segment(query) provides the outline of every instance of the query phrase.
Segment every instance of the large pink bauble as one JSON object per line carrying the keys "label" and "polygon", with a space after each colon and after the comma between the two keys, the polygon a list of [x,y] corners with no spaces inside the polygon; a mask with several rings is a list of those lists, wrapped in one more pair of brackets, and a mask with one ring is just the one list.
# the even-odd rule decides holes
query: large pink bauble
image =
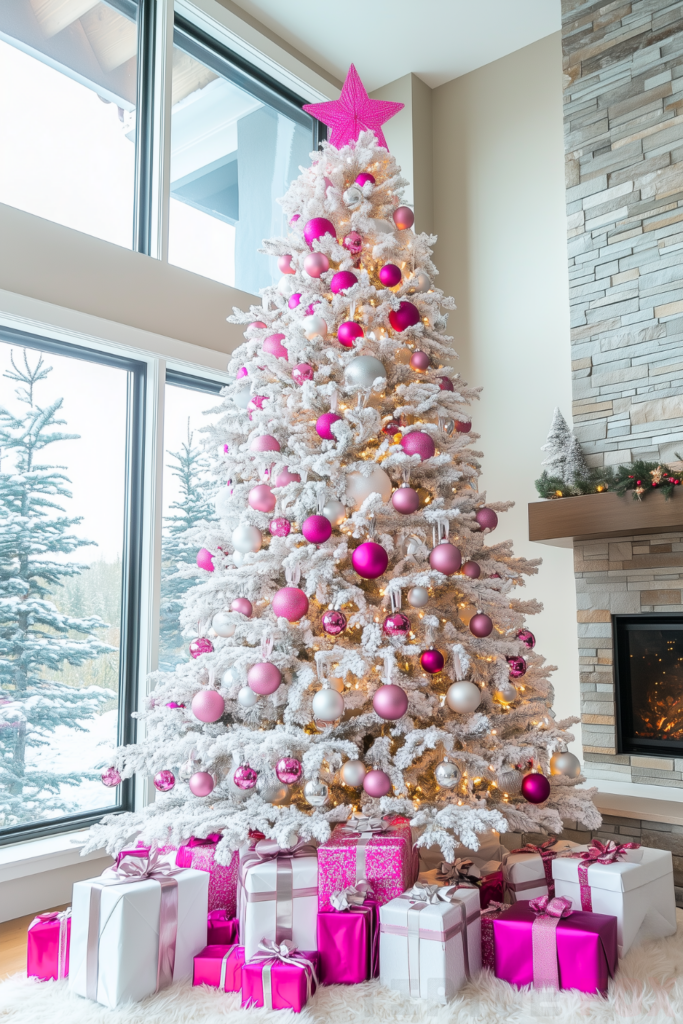
{"label": "large pink bauble", "polygon": [[516,638],[524,644],[529,649],[533,649],[536,641],[533,633],[525,628],[518,631]]}
{"label": "large pink bauble", "polygon": [[264,322],[260,321],[255,321],[250,323],[247,329],[249,331],[259,329],[264,329],[268,326]]}
{"label": "large pink bauble", "polygon": [[355,184],[362,188],[366,183],[370,183],[374,184],[376,181],[375,177],[370,173],[366,172],[362,172],[358,174],[355,180]]}
{"label": "large pink bauble", "polygon": [[347,624],[346,617],[340,610],[327,609],[321,617],[321,622],[323,630],[328,634],[334,636],[338,635],[343,632]]}
{"label": "large pink bauble", "polygon": [[498,518],[496,513],[491,508],[483,507],[478,509],[475,515],[476,520],[482,530],[488,529],[492,530],[496,528],[498,524]]}
{"label": "large pink bauble", "polygon": [[265,339],[262,346],[262,350],[279,358],[288,359],[288,353],[286,348],[280,343],[286,338],[285,334],[277,333],[269,336]]}
{"label": "large pink bauble", "polygon": [[489,636],[493,629],[493,623],[490,617],[484,613],[478,613],[471,618],[469,625],[470,630],[475,637],[482,638]]}
{"label": "large pink bauble", "polygon": [[354,286],[357,282],[357,276],[350,271],[339,271],[333,276],[330,284],[330,288],[333,294],[339,294]]}
{"label": "large pink bauble", "polygon": [[389,288],[394,287],[400,283],[402,279],[402,274],[400,268],[394,264],[389,263],[380,268],[379,275],[379,280],[385,287]]}
{"label": "large pink bauble", "polygon": [[392,328],[397,332],[401,332],[410,327],[414,326],[420,322],[420,314],[418,308],[412,303],[408,301],[402,301],[398,310],[392,310],[389,315],[389,320]]}
{"label": "large pink bauble", "polygon": [[339,343],[346,347],[351,348],[355,340],[364,337],[364,332],[360,324],[353,321],[345,321],[338,326],[337,336]]}
{"label": "large pink bauble", "polygon": [[408,698],[406,693],[401,687],[393,684],[379,686],[373,697],[373,707],[378,716],[386,720],[396,720],[400,718],[406,713],[408,706]]}
{"label": "large pink bauble", "polygon": [[269,662],[264,662],[255,664],[248,670],[247,677],[248,686],[255,692],[261,695],[267,695],[276,691],[281,683],[282,677],[280,670],[273,664]]}
{"label": "large pink bauble", "polygon": [[175,785],[175,776],[170,770],[166,769],[167,770],[162,770],[155,774],[153,781],[155,788],[160,792],[169,792]]}
{"label": "large pink bauble", "polygon": [[333,423],[342,419],[337,413],[328,412],[319,416],[316,422],[316,431],[321,438],[327,440],[336,440],[335,436],[330,429]]}
{"label": "large pink bauble", "polygon": [[400,444],[406,454],[410,455],[419,454],[421,461],[424,461],[434,456],[435,452],[435,447],[434,442],[429,434],[421,431],[413,431],[404,435],[401,439]]}
{"label": "large pink bauble", "polygon": [[291,530],[291,524],[287,519],[279,517],[272,520],[269,525],[269,530],[272,536],[283,537],[288,536]]}
{"label": "large pink bauble", "polygon": [[550,784],[546,776],[540,773],[534,772],[524,776],[521,786],[521,793],[528,802],[535,804],[543,803],[550,796]]}
{"label": "large pink bauble", "polygon": [[423,351],[417,350],[412,353],[409,364],[412,369],[420,372],[424,372],[429,368],[431,360],[429,355]]}
{"label": "large pink bauble", "polygon": [[387,795],[391,790],[392,786],[389,776],[381,770],[374,769],[366,773],[363,782],[363,789],[369,796],[377,798]]}
{"label": "large pink bauble", "polygon": [[236,376],[236,380],[238,380],[248,376],[248,372],[247,367],[243,366],[238,369]]}
{"label": "large pink bauble", "polygon": [[322,515],[310,515],[302,524],[301,531],[304,537],[310,542],[314,544],[321,544],[328,540],[332,533],[332,526],[328,518]]}
{"label": "large pink bauble", "polygon": [[286,785],[292,785],[298,782],[301,778],[303,769],[300,761],[294,757],[284,756],[276,763],[275,772],[280,782]]}
{"label": "large pink bauble", "polygon": [[388,565],[388,555],[385,549],[379,544],[373,541],[365,541],[354,550],[352,556],[352,565],[357,574],[365,579],[375,579],[379,577],[385,572]]}
{"label": "large pink bauble", "polygon": [[298,621],[305,616],[308,611],[309,603],[308,598],[300,588],[294,587],[284,587],[279,590],[272,599],[272,609],[274,614],[278,617],[283,617],[292,622]]}
{"label": "large pink bauble", "polygon": [[461,553],[458,547],[448,542],[442,542],[435,546],[430,553],[429,560],[431,568],[448,576],[452,575],[460,570],[461,566]]}
{"label": "large pink bauble", "polygon": [[291,309],[297,308],[301,301],[301,293],[293,293],[288,300],[288,308]]}
{"label": "large pink bauble", "polygon": [[235,598],[230,605],[231,611],[243,614],[247,618],[251,617],[253,610],[252,602],[245,598]]}
{"label": "large pink bauble", "polygon": [[456,420],[455,425],[457,432],[462,433],[470,433],[472,426],[471,420]]}
{"label": "large pink bauble", "polygon": [[101,780],[103,785],[108,788],[114,788],[121,784],[122,779],[120,774],[115,767],[111,766],[106,769],[101,775]]}
{"label": "large pink bauble", "polygon": [[212,553],[205,548],[201,548],[196,557],[196,563],[199,568],[210,572],[214,571],[213,557]]}
{"label": "large pink bauble", "polygon": [[225,711],[225,701],[219,692],[213,689],[205,689],[200,691],[193,697],[191,705],[192,711],[196,718],[203,722],[209,723],[218,721],[223,715]]}
{"label": "large pink bauble", "polygon": [[391,500],[393,506],[397,512],[404,515],[413,514],[419,507],[420,499],[418,494],[412,487],[402,486],[393,492]]}
{"label": "large pink bauble", "polygon": [[292,371],[292,378],[296,384],[301,385],[306,381],[313,379],[314,373],[313,367],[307,363],[301,363],[294,367]]}
{"label": "large pink bauble", "polygon": [[445,663],[442,653],[436,649],[429,649],[421,653],[420,660],[421,667],[427,672],[431,674],[436,674],[442,671]]}
{"label": "large pink bauble", "polygon": [[394,612],[385,618],[383,624],[383,630],[388,636],[397,637],[407,637],[411,628],[409,619],[402,612]]}
{"label": "large pink bauble", "polygon": [[462,567],[462,572],[470,578],[475,579],[479,578],[481,571],[479,564],[471,560],[464,563]]}
{"label": "large pink bauble", "polygon": [[215,786],[213,776],[207,772],[196,772],[190,778],[188,783],[191,792],[198,797],[206,797],[212,792]]}
{"label": "large pink bauble", "polygon": [[287,466],[278,473],[275,479],[274,484],[275,487],[283,487],[293,482],[300,482],[301,478],[299,474],[290,472]]}
{"label": "large pink bauble", "polygon": [[307,255],[304,260],[304,269],[308,276],[316,279],[321,277],[321,275],[329,270],[330,265],[328,257],[324,253],[318,252],[312,252]]}
{"label": "large pink bauble", "polygon": [[278,269],[283,274],[295,274],[296,270],[291,266],[292,254],[284,254],[279,257],[278,262]]}
{"label": "large pink bauble", "polygon": [[189,652],[191,657],[195,659],[204,654],[212,653],[214,649],[213,645],[208,638],[197,638],[189,644]]}
{"label": "large pink bauble", "polygon": [[510,678],[514,679],[523,677],[526,673],[527,669],[527,664],[524,658],[520,656],[508,656],[506,659],[509,666],[509,674]]}
{"label": "large pink bauble", "polygon": [[357,232],[354,231],[347,234],[343,239],[343,246],[353,255],[359,255],[362,250],[363,242],[362,236]]}
{"label": "large pink bauble", "polygon": [[400,206],[393,212],[393,219],[396,226],[400,230],[406,230],[412,227],[414,223],[414,213],[408,206]]}
{"label": "large pink bauble", "polygon": [[268,485],[261,484],[254,487],[249,491],[248,498],[249,506],[254,509],[265,513],[270,512],[275,508],[276,503],[276,499]]}
{"label": "large pink bauble", "polygon": [[276,438],[271,435],[266,434],[255,437],[252,441],[249,449],[254,452],[264,452],[269,451],[280,452],[280,445]]}
{"label": "large pink bauble", "polygon": [[441,390],[452,392],[455,389],[451,380],[448,376],[440,376],[439,379],[439,386]]}
{"label": "large pink bauble", "polygon": [[304,239],[311,249],[314,241],[328,234],[336,239],[336,230],[333,223],[326,218],[316,217],[308,221],[304,228]]}

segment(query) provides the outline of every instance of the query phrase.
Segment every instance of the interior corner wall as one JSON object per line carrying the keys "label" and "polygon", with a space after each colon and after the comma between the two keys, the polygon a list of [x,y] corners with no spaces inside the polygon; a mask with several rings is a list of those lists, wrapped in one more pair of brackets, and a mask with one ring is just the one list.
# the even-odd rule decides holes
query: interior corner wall
{"label": "interior corner wall", "polygon": [[[554,677],[556,716],[580,715],[575,589],[571,550],[532,543],[528,540],[527,503],[537,499],[533,480],[541,473],[542,452],[555,405],[571,418],[571,386],[564,171],[561,40],[558,32],[433,90],[434,229],[439,235],[435,256],[440,285],[459,305],[448,321],[460,359],[457,368],[467,382],[484,389],[472,411],[473,429],[482,436],[476,447],[484,450],[482,485],[491,501],[514,500],[516,506],[503,516],[492,541],[512,538],[516,555],[544,559],[539,574],[528,582],[525,595],[542,601],[545,610],[528,623],[537,636],[537,651],[559,668]],[[580,726],[575,727],[574,753],[581,757]]]}

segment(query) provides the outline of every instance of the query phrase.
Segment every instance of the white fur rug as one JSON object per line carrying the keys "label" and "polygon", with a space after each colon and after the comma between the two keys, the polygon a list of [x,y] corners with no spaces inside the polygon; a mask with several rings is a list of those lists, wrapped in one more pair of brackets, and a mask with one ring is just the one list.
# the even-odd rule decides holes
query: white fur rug
{"label": "white fur rug", "polygon": [[70,993],[66,982],[40,982],[17,975],[0,984],[0,1024],[190,1024],[263,1024],[276,1021],[303,1024],[424,1024],[609,1024],[678,1024],[683,1021],[683,910],[677,912],[679,930],[675,936],[633,948],[620,964],[620,970],[610,986],[608,999],[573,992],[518,991],[484,971],[447,1006],[406,998],[384,988],[377,981],[355,986],[335,986],[320,989],[299,1016],[283,1010],[270,1013],[257,1009],[241,1010],[239,994],[223,994],[209,988],[180,984],[142,1002],[112,1011]]}

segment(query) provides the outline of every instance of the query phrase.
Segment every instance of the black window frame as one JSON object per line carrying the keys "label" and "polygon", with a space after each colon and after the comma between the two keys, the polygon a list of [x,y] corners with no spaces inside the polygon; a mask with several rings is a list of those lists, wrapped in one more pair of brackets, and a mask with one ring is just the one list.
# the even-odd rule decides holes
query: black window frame
{"label": "black window frame", "polygon": [[[132,714],[138,708],[138,685],[140,670],[143,552],[147,363],[142,361],[97,349],[43,337],[20,330],[0,326],[0,341],[20,347],[125,369],[128,373],[125,479],[124,527],[122,561],[118,743],[125,744],[136,742],[137,724]],[[100,821],[105,815],[133,810],[135,779],[127,779],[117,788],[118,802],[113,806],[0,829],[0,847],[25,840],[56,835],[88,827]]]}

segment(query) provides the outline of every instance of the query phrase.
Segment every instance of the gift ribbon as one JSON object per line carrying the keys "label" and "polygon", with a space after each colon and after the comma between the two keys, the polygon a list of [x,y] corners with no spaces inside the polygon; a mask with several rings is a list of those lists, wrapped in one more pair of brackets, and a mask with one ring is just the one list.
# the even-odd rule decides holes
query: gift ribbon
{"label": "gift ribbon", "polygon": [[[275,840],[264,839],[258,841],[255,845],[244,857],[240,866],[240,883],[238,891],[239,900],[240,934],[244,935],[246,904],[250,902],[266,902],[275,899],[276,905],[276,943],[291,941],[293,932],[293,899],[317,895],[317,886],[293,890],[293,859],[303,857],[317,856],[315,848],[301,839],[292,848],[282,849]],[[246,888],[246,879],[249,871],[255,866],[276,860],[276,890],[268,892],[248,892]]]}
{"label": "gift ribbon", "polygon": [[365,902],[366,896],[373,895],[373,890],[367,881],[362,880],[355,885],[351,885],[342,890],[336,891],[330,895],[330,903],[335,911],[343,912],[354,906],[361,906]]}
{"label": "gift ribbon", "polygon": [[219,987],[220,991],[225,991],[225,987],[227,976],[227,962],[232,953],[238,948],[238,944],[234,944],[229,947],[222,959],[221,968]]}
{"label": "gift ribbon", "polygon": [[[502,867],[505,887],[516,899],[516,894],[520,892],[535,889],[544,884],[548,887],[548,895],[554,896],[555,890],[554,880],[552,874],[552,862],[558,855],[558,851],[552,849],[558,841],[554,839],[550,839],[539,845],[528,843],[522,847],[508,852],[503,856]],[[534,879],[524,882],[513,883],[509,878],[508,858],[517,854],[537,854],[541,857],[545,879]]]}
{"label": "gift ribbon", "polygon": [[533,987],[548,987],[560,990],[556,931],[560,920],[572,913],[572,901],[566,897],[554,897],[542,896],[530,901],[529,908],[536,916],[532,925]]}
{"label": "gift ribbon", "polygon": [[307,1002],[311,996],[312,979],[317,985],[318,981],[314,966],[311,961],[304,957],[290,940],[280,942],[262,939],[257,951],[248,963],[263,963],[262,974],[263,1000],[264,1008],[273,1011],[272,992],[272,978],[271,971],[274,964],[280,962],[303,969],[306,973],[307,985]]}
{"label": "gift ribbon", "polygon": [[448,862],[441,862],[436,876],[439,881],[455,884],[459,881],[471,879],[481,879],[481,872],[471,859],[459,858],[452,863]]}
{"label": "gift ribbon", "polygon": [[124,850],[118,854],[115,865],[102,873],[103,882],[91,885],[86,960],[86,996],[97,1002],[99,962],[100,915],[102,890],[107,887],[140,882],[150,879],[159,882],[161,889],[156,991],[170,985],[173,979],[178,918],[178,884],[175,876],[183,870],[161,860],[156,850],[139,848],[132,850]]}
{"label": "gift ribbon", "polygon": [[580,858],[582,862],[578,867],[578,874],[580,890],[581,908],[584,911],[592,912],[592,897],[591,888],[588,879],[588,869],[594,863],[607,864],[616,863],[628,850],[640,848],[640,844],[632,843],[617,844],[610,840],[606,845],[599,840],[594,838],[587,850],[573,852],[569,855],[574,858]]}
{"label": "gift ribbon", "polygon": [[58,954],[58,968],[57,977],[59,981],[67,976],[68,970],[67,950],[68,932],[67,923],[71,916],[71,906],[63,911],[47,912],[38,914],[29,926],[29,930],[38,923],[52,921],[59,921]]}
{"label": "gift ribbon", "polygon": [[355,839],[356,862],[355,879],[357,884],[364,879],[367,873],[366,864],[367,847],[373,837],[386,834],[394,830],[394,825],[389,823],[387,819],[362,815],[359,815],[348,820],[341,830],[341,836]]}
{"label": "gift ribbon", "polygon": [[212,833],[204,837],[199,837],[191,836],[187,843],[183,844],[184,845],[190,847],[213,845],[217,844],[222,838],[222,833]]}

